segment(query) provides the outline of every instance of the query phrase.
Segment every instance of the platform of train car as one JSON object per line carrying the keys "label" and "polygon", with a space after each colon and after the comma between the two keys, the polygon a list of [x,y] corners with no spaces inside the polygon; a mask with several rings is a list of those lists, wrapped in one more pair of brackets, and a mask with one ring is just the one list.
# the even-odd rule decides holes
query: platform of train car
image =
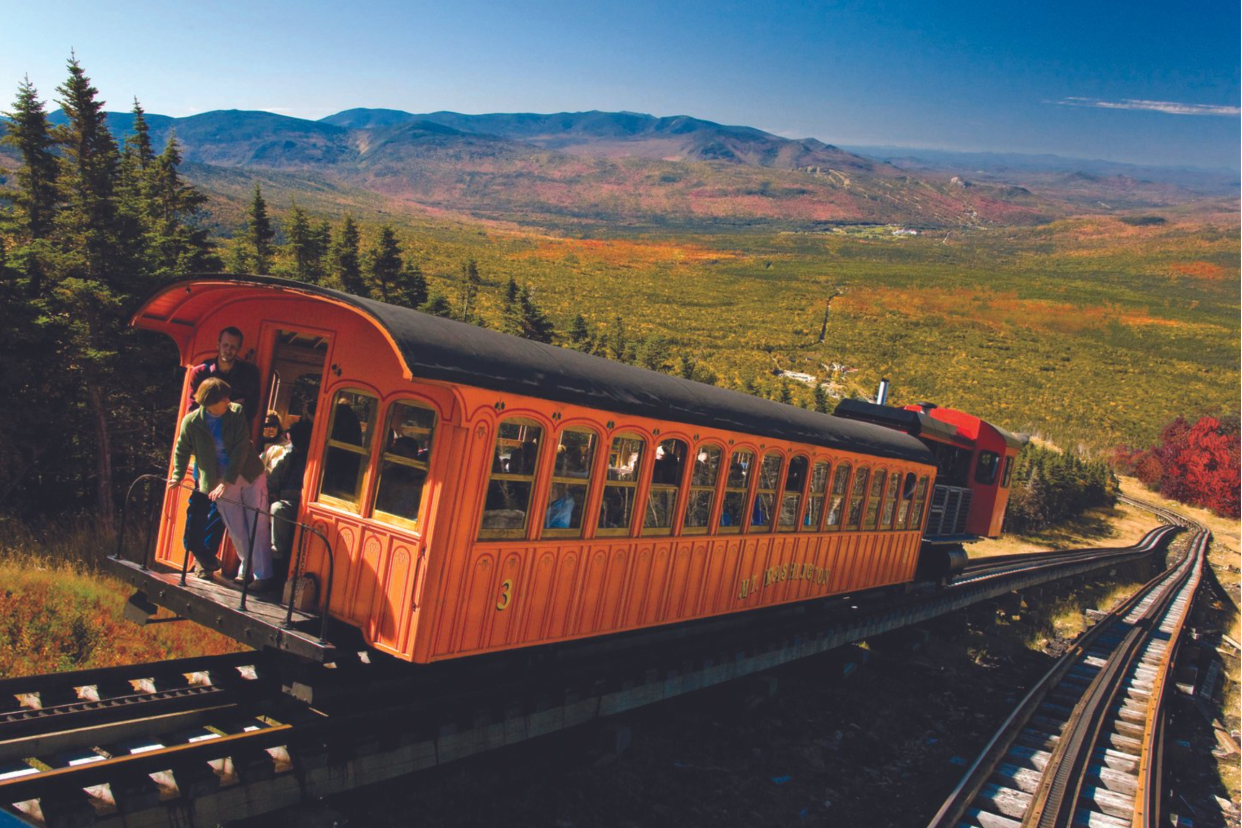
{"label": "platform of train car", "polygon": [[182,617],[218,631],[256,649],[270,647],[318,662],[331,661],[336,653],[335,646],[320,639],[322,619],[320,615],[293,610],[291,618],[287,607],[279,602],[279,596],[260,593],[247,593],[245,609],[241,608],[241,587],[220,575],[207,581],[191,573],[181,585],[181,572],[170,570],[160,565],[147,569],[135,562],[109,557],[104,564],[108,572],[135,587],[138,591],[130,600],[126,613],[137,620],[154,612],[152,604],[169,610]]}

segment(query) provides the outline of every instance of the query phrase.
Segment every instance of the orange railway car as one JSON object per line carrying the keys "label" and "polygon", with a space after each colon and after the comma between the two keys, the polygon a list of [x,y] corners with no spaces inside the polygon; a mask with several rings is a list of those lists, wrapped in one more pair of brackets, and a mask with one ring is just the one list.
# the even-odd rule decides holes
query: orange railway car
{"label": "orange railway car", "polygon": [[214,354],[218,332],[231,325],[244,331],[248,360],[259,368],[267,405],[286,421],[311,417],[313,427],[300,514],[303,558],[297,575],[321,588],[283,623],[271,600],[252,597],[244,610],[220,598],[225,586],[175,578],[186,562],[181,537],[186,490],[168,490],[149,568],[117,558],[109,563],[150,601],[218,627],[248,643],[279,647],[313,659],[331,658],[332,646],[295,623],[321,613],[358,630],[368,646],[400,659],[422,663],[664,625],[913,581],[923,545],[922,530],[937,471],[935,458],[921,439],[890,427],[824,415],[309,285],[274,278],[209,276],[167,285],[144,303],[132,324],[172,337],[187,368]]}

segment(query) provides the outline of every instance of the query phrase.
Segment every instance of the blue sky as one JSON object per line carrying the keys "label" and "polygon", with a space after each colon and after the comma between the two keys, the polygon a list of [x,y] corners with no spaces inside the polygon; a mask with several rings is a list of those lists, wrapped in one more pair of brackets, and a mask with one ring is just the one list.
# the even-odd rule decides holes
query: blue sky
{"label": "blue sky", "polygon": [[126,109],[135,95],[149,112],[180,116],[216,109],[261,109],[314,119],[357,105],[413,111],[549,112],[593,109],[688,115],[834,143],[1042,153],[1170,165],[1239,167],[1239,3],[1213,0],[1186,5],[1108,0],[974,3],[883,0],[768,4],[752,2],[494,2],[372,2],[349,9],[336,2],[208,1],[171,14],[166,2],[71,3],[46,0],[6,8],[0,39],[0,108],[6,108],[25,74],[49,102],[65,76],[64,63],[72,48],[112,109]]}

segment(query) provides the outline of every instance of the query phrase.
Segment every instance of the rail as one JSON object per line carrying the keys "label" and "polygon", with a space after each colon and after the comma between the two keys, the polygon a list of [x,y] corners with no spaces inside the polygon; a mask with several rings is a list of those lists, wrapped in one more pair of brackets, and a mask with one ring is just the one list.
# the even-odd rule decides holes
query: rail
{"label": "rail", "polygon": [[[333,589],[335,570],[335,556],[331,544],[322,532],[310,525],[251,506],[230,498],[218,498],[255,514],[246,536],[251,540],[246,551],[243,567],[244,573],[251,573],[254,535],[260,513],[266,514],[272,520],[280,520],[301,528],[296,559],[292,572],[293,584],[286,609],[285,628],[291,627],[297,590],[297,581],[302,577],[307,537],[312,534],[322,542],[326,551],[329,570],[324,593],[319,636],[320,644],[327,641],[328,605]],[[156,474],[146,474],[138,477],[131,483],[122,506],[121,520],[114,559],[124,560],[124,545],[128,522],[129,507],[138,484],[160,481],[168,488],[179,488],[194,491],[194,487],[182,481],[174,481]],[[145,545],[141,569],[149,570],[158,532],[152,529]],[[246,612],[250,578],[243,578],[238,611]],[[190,556],[188,550],[183,558],[180,574],[180,584],[185,587]],[[162,518],[167,521],[171,518],[169,506],[165,505],[162,511]]]}
{"label": "rail", "polygon": [[[1083,823],[1080,803],[1088,800],[1085,787],[1089,762],[1111,713],[1119,689],[1137,672],[1136,665],[1167,636],[1171,644],[1157,655],[1160,668],[1144,716],[1145,742],[1136,763],[1137,789],[1127,820],[1138,826],[1153,825],[1159,796],[1159,749],[1152,742],[1163,730],[1163,676],[1171,663],[1186,612],[1171,614],[1169,608],[1188,592],[1193,593],[1210,533],[1170,511],[1150,506],[1150,510],[1172,523],[1197,529],[1185,557],[1152,580],[1086,633],[1021,700],[972,764],[930,823],[929,828],[995,823],[1044,828]],[[1039,731],[1048,729],[1048,722],[1030,728],[1040,715],[1046,718],[1062,703],[1073,705],[1060,733],[1039,767],[1039,783],[1032,788],[1023,784],[1021,757],[1031,760],[1031,743],[1040,741]],[[1072,703],[1063,699],[1073,693],[1066,685],[1089,682]],[[1145,509],[1149,504],[1129,501]]]}

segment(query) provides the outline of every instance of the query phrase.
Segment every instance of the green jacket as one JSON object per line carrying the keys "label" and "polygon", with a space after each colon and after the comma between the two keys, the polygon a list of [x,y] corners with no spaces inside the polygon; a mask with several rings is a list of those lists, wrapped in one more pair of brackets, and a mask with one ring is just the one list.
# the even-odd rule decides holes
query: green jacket
{"label": "green jacket", "polygon": [[201,406],[183,417],[174,453],[173,479],[179,481],[184,477],[191,454],[195,458],[199,473],[198,488],[202,493],[210,493],[219,483],[232,484],[240,476],[250,483],[264,473],[264,467],[253,446],[242,405],[232,402],[223,416],[222,438],[229,456],[229,466],[225,469],[219,469],[216,460],[215,444],[204,417],[206,409]]}

